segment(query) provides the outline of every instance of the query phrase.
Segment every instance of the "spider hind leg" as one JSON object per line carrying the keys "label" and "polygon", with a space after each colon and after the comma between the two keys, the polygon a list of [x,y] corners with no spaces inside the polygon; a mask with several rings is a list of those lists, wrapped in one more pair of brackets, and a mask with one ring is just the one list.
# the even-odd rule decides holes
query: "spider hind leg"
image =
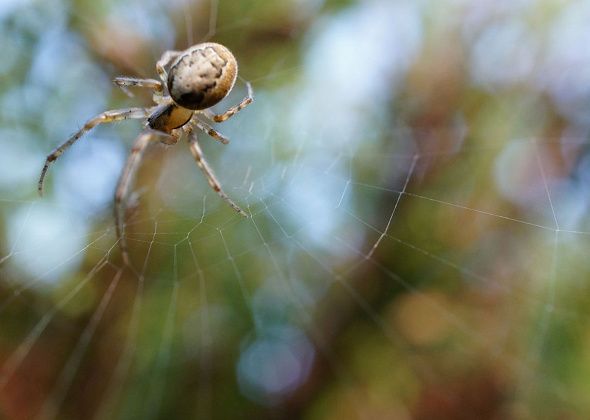
{"label": "spider hind leg", "polygon": [[118,87],[126,94],[130,97],[134,96],[128,88],[131,87],[135,87],[146,88],[151,90],[160,95],[162,95],[163,90],[163,86],[161,82],[157,80],[153,79],[144,79],[132,77],[121,76],[113,79],[113,83]]}
{"label": "spider hind leg", "polygon": [[247,90],[247,96],[237,105],[231,107],[225,112],[221,114],[215,114],[209,110],[204,111],[205,115],[212,120],[217,123],[223,122],[235,115],[249,105],[254,101],[253,91],[250,82],[246,82]]}

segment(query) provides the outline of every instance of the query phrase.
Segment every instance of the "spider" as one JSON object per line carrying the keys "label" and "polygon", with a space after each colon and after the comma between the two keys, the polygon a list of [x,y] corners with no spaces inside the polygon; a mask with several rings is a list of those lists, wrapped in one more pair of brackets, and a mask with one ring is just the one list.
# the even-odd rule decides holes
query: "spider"
{"label": "spider", "polygon": [[38,191],[42,196],[44,179],[50,165],[86,133],[99,124],[109,123],[129,119],[145,119],[144,129],[136,139],[118,182],[114,200],[114,209],[116,232],[124,263],[129,263],[123,220],[125,212],[125,202],[132,182],[147,146],[156,139],[167,145],[176,144],[183,133],[186,134],[191,153],[212,189],[236,211],[243,216],[248,216],[222,189],[220,184],[206,160],[198,141],[195,129],[198,128],[223,144],[229,143],[229,139],[196,116],[202,115],[216,123],[224,122],[253,102],[253,93],[250,83],[247,83],[247,96],[237,105],[233,106],[221,114],[215,114],[209,109],[228,95],[234,86],[237,77],[238,65],[234,55],[224,45],[210,42],[195,45],[183,51],[170,50],[163,53],[156,65],[156,70],[161,80],[126,77],[117,77],[112,82],[128,94],[127,87],[140,87],[152,90],[155,106],[148,108],[138,107],[105,111],[87,121],[81,129],[52,151],[46,158],[38,183]]}

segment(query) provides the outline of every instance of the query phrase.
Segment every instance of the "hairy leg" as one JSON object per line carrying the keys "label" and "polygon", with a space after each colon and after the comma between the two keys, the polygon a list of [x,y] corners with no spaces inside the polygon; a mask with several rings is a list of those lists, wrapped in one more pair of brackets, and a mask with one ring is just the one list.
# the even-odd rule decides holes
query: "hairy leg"
{"label": "hairy leg", "polygon": [[205,176],[211,188],[236,211],[241,215],[248,218],[248,215],[232,200],[228,197],[226,193],[222,190],[221,185],[215,176],[211,168],[205,158],[198,142],[196,133],[192,129],[191,125],[187,125],[184,129],[188,136],[189,146],[195,160],[198,166]]}
{"label": "hairy leg", "polygon": [[237,105],[232,107],[225,112],[221,114],[216,114],[206,109],[203,113],[209,118],[218,123],[223,122],[230,118],[240,111],[253,102],[254,99],[251,85],[248,81],[247,85],[248,95]]}
{"label": "hairy leg", "polygon": [[150,89],[160,94],[161,95],[163,91],[163,87],[161,82],[157,80],[153,79],[145,79],[130,77],[116,77],[113,81],[113,83],[124,91],[127,95],[132,96],[131,92],[126,88],[131,87],[137,87]]}
{"label": "hairy leg", "polygon": [[134,178],[147,146],[154,140],[161,140],[162,137],[178,137],[150,130],[146,130],[139,135],[136,139],[118,182],[115,194],[115,205],[114,209],[115,217],[116,232],[122,254],[123,260],[125,264],[129,265],[128,250],[124,230],[125,202]]}
{"label": "hairy leg", "polygon": [[66,141],[52,151],[46,158],[38,183],[38,192],[42,196],[44,179],[48,170],[50,165],[56,160],[71,146],[85,134],[97,125],[107,123],[128,119],[139,119],[146,118],[149,112],[149,110],[142,108],[126,108],[128,109],[112,110],[106,111],[87,121],[83,127]]}
{"label": "hairy leg", "polygon": [[223,144],[229,144],[229,139],[222,134],[217,131],[208,124],[198,120],[194,117],[190,124],[192,124],[210,136]]}

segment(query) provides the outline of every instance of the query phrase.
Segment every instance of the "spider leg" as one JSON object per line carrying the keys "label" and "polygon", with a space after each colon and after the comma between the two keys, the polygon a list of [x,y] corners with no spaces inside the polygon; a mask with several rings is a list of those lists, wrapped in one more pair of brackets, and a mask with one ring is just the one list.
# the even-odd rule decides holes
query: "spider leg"
{"label": "spider leg", "polygon": [[147,88],[153,90],[161,95],[163,91],[163,87],[161,82],[157,80],[153,79],[145,79],[130,77],[116,77],[113,81],[114,84],[123,90],[127,95],[131,97],[133,96],[127,88],[130,87],[138,87]]}
{"label": "spider leg", "polygon": [[128,119],[139,119],[146,118],[149,110],[142,108],[125,108],[127,109],[113,110],[106,111],[87,121],[83,127],[66,141],[52,151],[47,157],[38,182],[38,191],[41,196],[43,192],[43,182],[50,165],[72,145],[86,133],[99,124],[108,123]]}
{"label": "spider leg", "polygon": [[165,67],[169,65],[172,60],[173,60],[183,53],[183,51],[169,50],[163,53],[160,59],[156,64],[156,69],[160,78],[165,86],[167,83],[167,79],[168,77],[166,72]]}
{"label": "spider leg", "polygon": [[195,118],[190,122],[207,134],[216,140],[223,144],[229,144],[229,139],[206,123],[198,120]]}
{"label": "spider leg", "polygon": [[205,158],[198,142],[196,133],[192,129],[191,125],[187,125],[184,129],[188,136],[189,146],[197,165],[201,170],[205,176],[211,188],[236,211],[241,215],[245,217],[249,217],[234,201],[230,199],[224,191],[223,191],[219,182],[216,178],[211,168],[205,159]]}
{"label": "spider leg", "polygon": [[220,114],[215,114],[209,110],[205,110],[204,113],[207,117],[218,123],[223,122],[230,118],[240,111],[253,102],[253,91],[250,83],[248,81],[246,84],[248,92],[247,96],[237,105],[233,106],[224,113]]}
{"label": "spider leg", "polygon": [[[125,200],[128,196],[129,190],[145,151],[148,145],[157,137],[164,136],[168,136],[167,134],[158,132],[151,130],[145,130],[136,139],[120,177],[117,186],[115,194],[115,207],[114,207],[116,231],[117,238],[119,242],[123,260],[126,265],[129,265],[128,250],[124,230]],[[177,137],[178,135],[172,134],[169,136]]]}

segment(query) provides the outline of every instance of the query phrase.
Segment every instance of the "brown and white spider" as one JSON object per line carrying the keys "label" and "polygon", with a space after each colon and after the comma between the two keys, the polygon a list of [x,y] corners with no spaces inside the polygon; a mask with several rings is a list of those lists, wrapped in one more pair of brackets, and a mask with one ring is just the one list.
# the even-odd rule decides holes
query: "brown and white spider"
{"label": "brown and white spider", "polygon": [[129,87],[139,87],[151,89],[154,93],[153,98],[157,105],[149,108],[130,108],[106,111],[87,121],[83,127],[66,141],[51,152],[47,157],[38,182],[38,191],[42,194],[45,175],[50,165],[87,132],[97,125],[129,119],[145,119],[144,130],[136,139],[117,185],[115,196],[115,220],[117,236],[125,263],[129,264],[124,229],[125,202],[132,181],[147,146],[154,140],[170,145],[177,143],[184,132],[187,136],[190,149],[195,160],[213,190],[241,215],[247,216],[245,212],[227,196],[206,160],[197,139],[195,128],[202,130],[221,143],[226,144],[230,141],[206,123],[196,118],[200,114],[217,123],[225,121],[254,101],[251,85],[247,83],[248,95],[237,105],[232,107],[223,114],[216,115],[209,109],[228,95],[233,87],[237,78],[238,66],[234,56],[225,46],[215,43],[209,42],[195,45],[184,51],[165,51],[155,66],[161,80],[126,77],[116,77],[113,82],[125,91]]}

